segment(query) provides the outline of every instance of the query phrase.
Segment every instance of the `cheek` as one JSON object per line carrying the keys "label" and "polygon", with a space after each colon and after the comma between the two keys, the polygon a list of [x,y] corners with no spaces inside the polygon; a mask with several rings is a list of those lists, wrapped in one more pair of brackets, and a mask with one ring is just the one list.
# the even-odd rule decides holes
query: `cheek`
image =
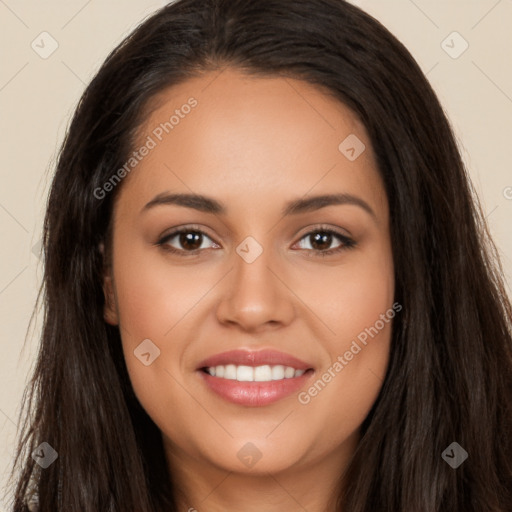
{"label": "cheek", "polygon": [[[121,239],[118,243],[117,258],[114,259],[114,275],[123,350],[128,371],[135,393],[145,407],[150,409],[164,407],[162,398],[166,396],[161,390],[168,386],[172,388],[175,382],[171,376],[179,374],[179,367],[189,339],[181,334],[188,324],[190,313],[194,306],[204,294],[207,281],[203,281],[200,274],[194,273],[192,279],[190,270],[171,266],[162,256],[156,257],[156,250],[140,249],[133,243],[129,252],[123,252],[123,244]],[[142,357],[147,352],[149,356]]]}
{"label": "cheek", "polygon": [[212,276],[203,269],[183,266],[173,265],[155,250],[139,252],[143,253],[138,258],[132,247],[132,254],[128,258],[119,257],[116,263],[115,272],[116,287],[120,321],[128,335],[134,339],[142,339],[147,338],[164,339],[171,329],[187,315],[211,286]]}
{"label": "cheek", "polygon": [[[180,366],[187,349],[189,337],[183,335],[183,330],[191,327],[187,313],[202,294],[191,285],[185,294],[186,278],[175,272],[163,272],[156,266],[145,265],[138,268],[133,268],[121,277],[121,271],[116,284],[121,330],[123,351],[128,373],[135,395],[142,406],[161,430],[169,429],[169,411],[179,410],[185,413],[191,407],[189,395],[184,391]],[[184,435],[177,426],[174,435]],[[124,270],[130,270],[128,264]],[[149,352],[149,357],[143,355]]]}
{"label": "cheek", "polygon": [[[328,425],[326,435],[332,429],[331,436],[339,436],[338,426],[343,424],[344,434],[348,435],[360,425],[373,405],[382,386],[389,359],[393,318],[399,313],[393,308],[394,292],[394,271],[390,247],[384,244],[374,250],[354,254],[350,265],[338,267],[335,273],[332,269],[315,274],[315,280],[309,288],[309,300],[325,325],[329,327],[330,333],[322,328],[322,346],[331,358],[318,372],[311,386],[298,398],[321,428],[322,422]],[[303,294],[308,293],[305,288]]]}
{"label": "cheek", "polygon": [[372,244],[371,249],[363,249],[350,253],[342,264],[332,267],[318,265],[314,272],[314,277],[307,280],[297,280],[297,295],[304,298],[307,303],[317,315],[323,325],[318,335],[329,343],[328,350],[332,356],[333,352],[345,351],[345,346],[350,345],[351,340],[379,321],[378,327],[384,337],[389,335],[389,325],[382,326],[379,320],[393,305],[394,295],[394,270],[391,250],[387,241],[383,239],[381,243]]}

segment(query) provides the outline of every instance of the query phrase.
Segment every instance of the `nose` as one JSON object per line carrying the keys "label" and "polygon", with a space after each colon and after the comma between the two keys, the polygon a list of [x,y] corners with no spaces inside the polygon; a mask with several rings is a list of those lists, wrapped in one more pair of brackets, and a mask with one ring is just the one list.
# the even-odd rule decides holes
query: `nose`
{"label": "nose", "polygon": [[221,299],[218,305],[216,313],[219,321],[224,324],[235,324],[245,331],[252,332],[260,332],[285,326],[292,322],[295,314],[294,295],[286,282],[286,278],[276,260],[272,255],[270,250],[265,249],[252,263],[247,261],[236,252],[233,256],[235,266],[224,281]]}

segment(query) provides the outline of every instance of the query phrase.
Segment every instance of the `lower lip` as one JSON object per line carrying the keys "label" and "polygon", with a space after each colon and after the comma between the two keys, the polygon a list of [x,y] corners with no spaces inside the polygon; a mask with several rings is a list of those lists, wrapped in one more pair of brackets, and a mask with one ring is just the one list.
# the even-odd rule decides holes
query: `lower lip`
{"label": "lower lip", "polygon": [[199,369],[201,376],[208,387],[214,392],[229,402],[239,405],[256,407],[268,405],[289,396],[304,386],[305,381],[309,379],[313,371],[309,370],[300,376],[273,381],[263,382],[242,382],[235,380],[214,377]]}

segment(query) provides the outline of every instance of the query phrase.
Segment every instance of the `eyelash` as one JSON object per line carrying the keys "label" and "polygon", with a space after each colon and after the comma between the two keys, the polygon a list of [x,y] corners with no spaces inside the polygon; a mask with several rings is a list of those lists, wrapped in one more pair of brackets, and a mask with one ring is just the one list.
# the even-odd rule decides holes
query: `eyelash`
{"label": "eyelash", "polygon": [[[306,249],[306,251],[310,251],[321,257],[329,256],[356,247],[357,243],[350,238],[330,228],[319,226],[303,235],[299,241],[314,234],[319,233],[334,235],[336,237],[342,242],[340,246],[335,248],[322,251],[313,249]],[[189,226],[177,229],[163,236],[156,244],[164,250],[184,257],[193,256],[205,249],[197,249],[190,251],[183,250],[174,248],[168,244],[169,241],[178,235],[184,233],[190,233],[201,234],[211,239],[204,231],[193,226]]]}

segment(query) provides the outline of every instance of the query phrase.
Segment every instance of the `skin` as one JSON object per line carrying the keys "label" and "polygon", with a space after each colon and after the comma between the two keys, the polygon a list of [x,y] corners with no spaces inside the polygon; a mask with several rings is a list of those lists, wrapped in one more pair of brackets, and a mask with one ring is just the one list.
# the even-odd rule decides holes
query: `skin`
{"label": "skin", "polygon": [[[194,78],[161,93],[139,131],[137,147],[192,96],[198,103],[125,177],[115,203],[111,271],[105,275],[105,321],[120,327],[126,364],[138,400],[161,430],[168,463],[179,493],[180,510],[216,511],[332,511],[334,490],[359,440],[359,428],[379,394],[388,363],[392,321],[387,323],[307,405],[299,402],[297,393],[264,407],[246,407],[227,402],[205,386],[196,369],[204,358],[227,350],[275,348],[308,362],[316,370],[301,390],[307,390],[351,345],[358,334],[374,324],[394,303],[394,277],[387,198],[367,133],[352,111],[321,89],[301,81],[282,78],[248,76],[235,69],[227,68]],[[375,216],[354,204],[333,205],[283,218],[281,211],[288,201],[316,195],[348,192],[369,204]],[[147,203],[161,193],[200,193],[225,204],[226,215],[207,213],[174,204],[160,205],[141,211]],[[178,236],[165,242],[183,253],[174,255],[156,243],[173,228],[191,224],[207,233],[196,245],[201,250],[191,257]],[[323,257],[320,252],[343,245],[336,236],[315,249],[313,237],[319,226],[332,228],[354,240],[357,246]],[[337,147],[350,134],[355,134],[367,147],[355,161],[348,160]],[[235,250],[248,235],[254,238],[264,251],[253,263],[247,263]],[[133,352],[147,338],[160,348],[160,356],[146,367]],[[236,455],[250,441],[263,456],[249,468]]]}

